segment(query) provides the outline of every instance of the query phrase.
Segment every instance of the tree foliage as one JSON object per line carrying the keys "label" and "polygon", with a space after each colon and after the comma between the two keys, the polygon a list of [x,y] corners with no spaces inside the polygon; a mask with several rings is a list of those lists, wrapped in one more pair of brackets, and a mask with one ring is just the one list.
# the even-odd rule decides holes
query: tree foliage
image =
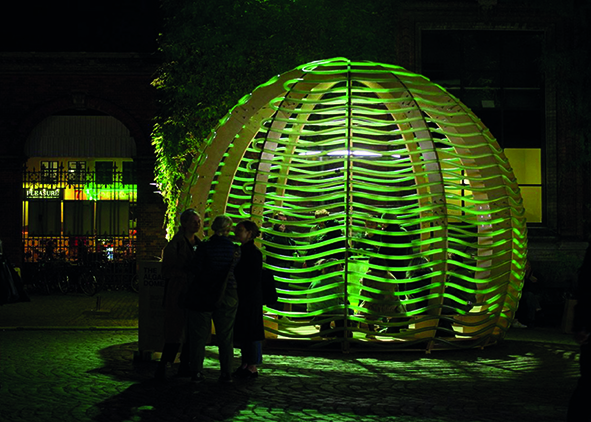
{"label": "tree foliage", "polygon": [[176,205],[184,175],[198,147],[209,135],[218,122],[241,98],[272,77],[311,61],[340,56],[355,60],[366,60],[389,63],[396,63],[395,29],[396,2],[387,0],[364,2],[353,0],[163,0],[162,5],[165,21],[164,30],[159,42],[163,63],[152,84],[158,89],[160,110],[154,127],[153,140],[157,155],[156,179],[168,205],[167,217],[170,224],[176,214]]}

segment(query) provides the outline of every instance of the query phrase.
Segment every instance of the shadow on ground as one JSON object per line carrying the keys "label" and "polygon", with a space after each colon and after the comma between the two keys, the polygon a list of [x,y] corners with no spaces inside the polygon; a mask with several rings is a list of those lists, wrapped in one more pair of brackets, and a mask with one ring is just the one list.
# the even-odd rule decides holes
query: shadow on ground
{"label": "shadow on ground", "polygon": [[260,378],[252,381],[221,384],[217,382],[217,349],[208,346],[205,374],[207,378],[202,384],[191,384],[188,378],[173,378],[176,368],[169,369],[170,378],[163,383],[151,379],[156,362],[132,362],[137,343],[115,345],[100,351],[105,365],[93,371],[120,380],[136,382],[120,393],[96,404],[96,421],[118,421],[126,420],[161,421],[276,420],[280,421],[305,420],[387,420],[416,421],[550,421],[563,420],[568,400],[578,374],[577,350],[575,346],[529,342],[507,342],[482,350],[442,351],[428,355],[420,353],[358,353],[352,354],[295,352],[274,350],[266,354]]}

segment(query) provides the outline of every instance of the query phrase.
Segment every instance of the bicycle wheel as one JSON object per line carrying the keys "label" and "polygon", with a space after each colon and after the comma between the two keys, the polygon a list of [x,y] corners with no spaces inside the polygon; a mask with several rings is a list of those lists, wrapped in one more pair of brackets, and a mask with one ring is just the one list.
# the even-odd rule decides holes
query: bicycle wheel
{"label": "bicycle wheel", "polygon": [[81,290],[85,294],[89,296],[93,296],[97,292],[98,288],[98,284],[95,277],[92,273],[84,273],[80,275],[79,284]]}
{"label": "bicycle wheel", "polygon": [[50,295],[51,291],[48,281],[44,278],[44,279],[40,281],[37,285],[38,290],[41,294],[46,295]]}
{"label": "bicycle wheel", "polygon": [[70,287],[70,283],[69,276],[66,274],[58,274],[57,277],[57,286],[61,293],[66,294],[69,292]]}
{"label": "bicycle wheel", "polygon": [[44,295],[48,295],[52,292],[51,291],[48,278],[45,274],[39,273],[38,278],[36,284],[37,289],[39,293]]}
{"label": "bicycle wheel", "polygon": [[131,279],[131,288],[134,292],[139,293],[140,286],[139,281],[137,274],[134,274]]}

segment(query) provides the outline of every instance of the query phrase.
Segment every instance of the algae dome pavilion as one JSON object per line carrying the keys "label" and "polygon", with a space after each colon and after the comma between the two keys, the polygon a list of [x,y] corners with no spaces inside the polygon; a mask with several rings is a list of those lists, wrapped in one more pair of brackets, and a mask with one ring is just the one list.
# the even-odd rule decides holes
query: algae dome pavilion
{"label": "algae dome pavilion", "polygon": [[522,285],[527,251],[526,227],[521,195],[511,166],[495,138],[472,111],[441,87],[422,76],[392,65],[337,58],[312,62],[270,79],[244,98],[225,116],[202,146],[186,175],[178,210],[193,206],[203,214],[206,228],[216,215],[225,213],[237,220],[248,218],[258,223],[264,235],[257,241],[265,257],[265,267],[274,272],[279,294],[279,304],[264,308],[269,338],[333,342],[383,348],[427,349],[486,346],[503,337],[515,315]]}

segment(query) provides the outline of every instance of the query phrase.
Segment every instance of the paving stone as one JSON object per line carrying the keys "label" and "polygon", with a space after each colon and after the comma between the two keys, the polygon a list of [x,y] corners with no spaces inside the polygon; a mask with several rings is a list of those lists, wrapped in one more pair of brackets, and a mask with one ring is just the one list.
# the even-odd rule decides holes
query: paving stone
{"label": "paving stone", "polygon": [[[578,377],[578,348],[569,337],[555,330],[521,330],[497,345],[480,350],[455,350],[435,352],[429,355],[419,352],[354,352],[347,354],[323,351],[265,350],[265,362],[261,367],[261,375],[257,380],[224,385],[217,383],[218,374],[217,349],[208,346],[205,368],[207,379],[203,384],[193,385],[185,378],[171,378],[162,384],[152,379],[156,362],[134,362],[133,357],[137,347],[137,294],[125,292],[104,292],[103,305],[111,310],[109,316],[83,315],[90,303],[84,296],[34,298],[33,302],[0,307],[0,347],[0,420],[8,422],[17,421],[219,421],[246,420],[277,421],[422,421],[466,422],[483,421],[556,421],[565,419],[568,400]],[[66,307],[68,312],[61,310],[54,315],[51,310],[59,306]],[[239,352],[235,353],[235,365],[239,364]],[[108,330],[86,329],[105,326]],[[176,373],[176,365],[168,371]]]}

